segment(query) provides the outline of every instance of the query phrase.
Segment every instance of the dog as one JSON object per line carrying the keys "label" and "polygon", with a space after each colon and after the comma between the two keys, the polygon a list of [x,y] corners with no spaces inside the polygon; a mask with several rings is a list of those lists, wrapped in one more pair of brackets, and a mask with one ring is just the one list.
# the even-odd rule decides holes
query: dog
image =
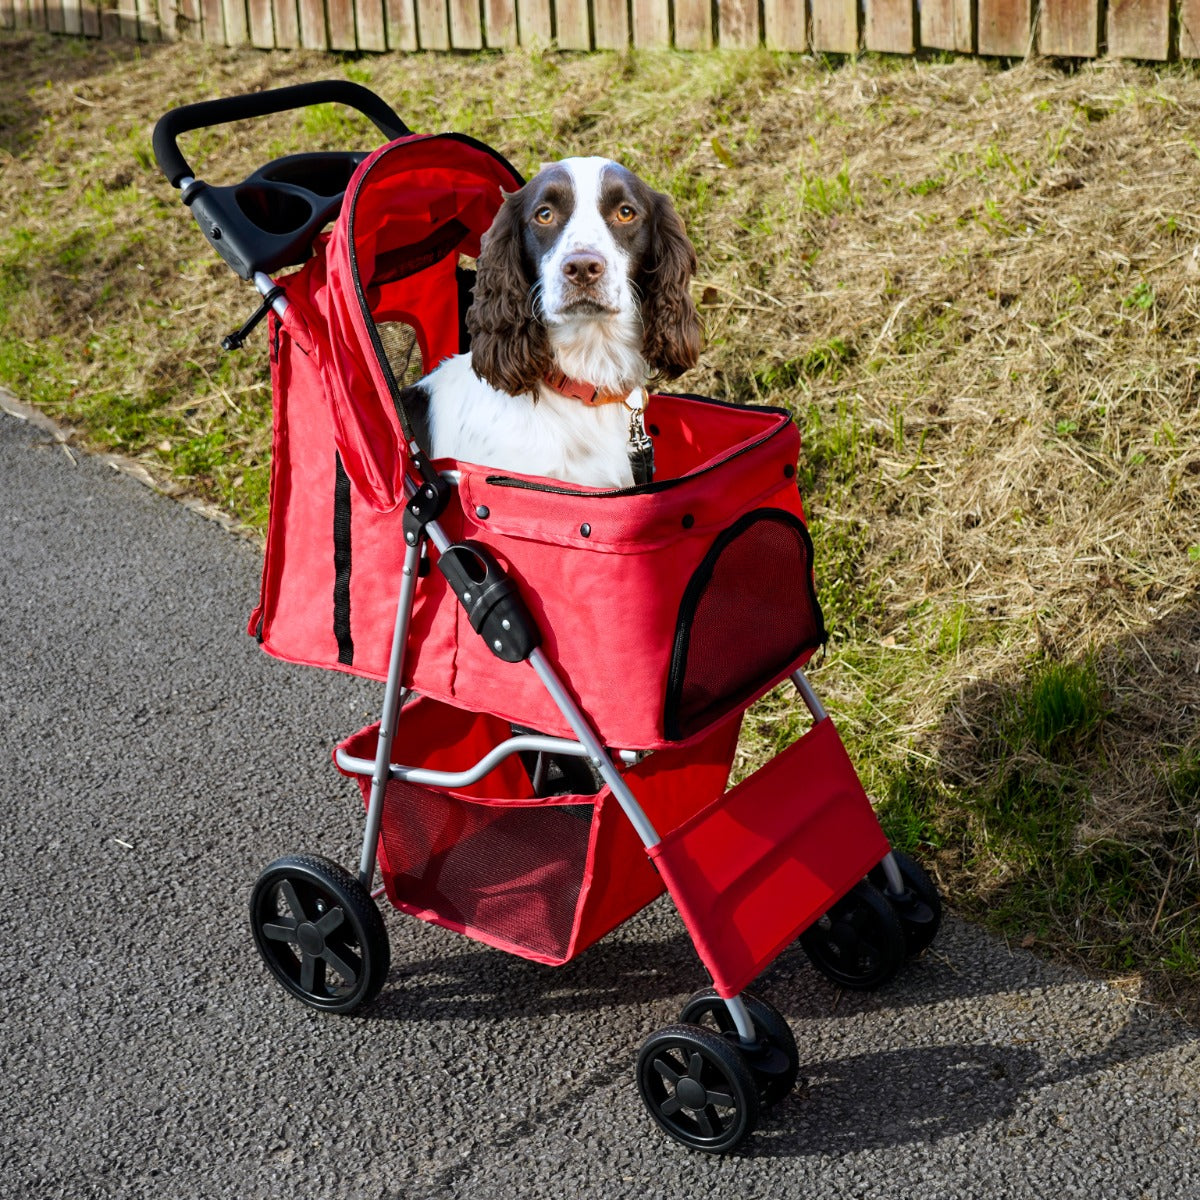
{"label": "dog", "polygon": [[472,302],[466,316],[470,351],[450,358],[401,395],[417,441],[433,459],[447,457],[509,472],[546,477],[585,487],[622,490],[642,481],[648,440],[641,424],[647,385],[655,376],[672,380],[697,363],[701,325],[687,285],[697,269],[697,256],[669,196],[655,191],[625,167],[603,157],[571,158],[544,167],[524,187],[506,195],[490,229],[482,239]]}

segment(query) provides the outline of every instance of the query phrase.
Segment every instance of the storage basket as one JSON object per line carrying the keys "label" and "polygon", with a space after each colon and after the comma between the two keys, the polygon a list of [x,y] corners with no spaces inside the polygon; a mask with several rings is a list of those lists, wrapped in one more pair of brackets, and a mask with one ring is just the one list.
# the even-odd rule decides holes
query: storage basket
{"label": "storage basket", "polygon": [[[379,845],[379,863],[388,897],[402,911],[527,958],[551,964],[563,964],[659,895],[665,889],[608,786],[593,795],[561,795],[536,799],[528,771],[514,755],[469,788],[446,790],[392,779],[387,785]],[[662,751],[626,771],[626,781],[660,834],[681,824],[724,791],[737,742],[740,715],[724,722],[686,751]],[[469,768],[513,732],[507,722],[419,697],[403,707],[392,757],[406,766],[453,772]],[[351,736],[339,747],[353,758],[374,759],[378,742],[377,723]],[[369,799],[370,778],[357,776],[365,801]]]}

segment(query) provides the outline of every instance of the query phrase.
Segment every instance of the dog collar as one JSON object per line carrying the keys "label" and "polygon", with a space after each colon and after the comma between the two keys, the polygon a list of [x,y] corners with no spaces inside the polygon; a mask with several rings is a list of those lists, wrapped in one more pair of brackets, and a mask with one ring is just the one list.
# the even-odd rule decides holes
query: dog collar
{"label": "dog collar", "polygon": [[614,403],[626,403],[633,392],[609,392],[578,380],[573,379],[561,372],[551,372],[543,377],[543,382],[554,391],[560,394],[580,401],[589,406],[597,406]]}

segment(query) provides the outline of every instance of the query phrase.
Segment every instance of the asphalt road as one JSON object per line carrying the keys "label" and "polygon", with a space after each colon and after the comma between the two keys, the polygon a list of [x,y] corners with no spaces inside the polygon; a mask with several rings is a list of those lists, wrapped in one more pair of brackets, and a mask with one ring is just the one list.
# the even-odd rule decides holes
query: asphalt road
{"label": "asphalt road", "polygon": [[539,967],[387,911],[393,964],[382,998],[361,1016],[323,1016],[286,997],[258,961],[245,911],[258,870],[281,853],[310,849],[353,865],[362,828],[358,792],[331,767],[331,744],[370,719],[381,697],[378,686],[268,660],[242,632],[257,593],[258,553],[253,546],[96,460],[67,450],[43,429],[0,413],[0,1011],[3,1024],[0,1196],[329,1200],[481,1198],[919,1198],[1200,1197],[1200,1035],[1122,991],[1037,960],[950,918],[932,951],[879,994],[841,994],[792,951],[773,967],[760,988],[793,1024],[802,1057],[801,1083],[739,1154],[719,1159],[691,1153],[660,1136],[643,1110],[632,1077],[637,1048],[705,979],[671,906],[661,900],[563,969]]}

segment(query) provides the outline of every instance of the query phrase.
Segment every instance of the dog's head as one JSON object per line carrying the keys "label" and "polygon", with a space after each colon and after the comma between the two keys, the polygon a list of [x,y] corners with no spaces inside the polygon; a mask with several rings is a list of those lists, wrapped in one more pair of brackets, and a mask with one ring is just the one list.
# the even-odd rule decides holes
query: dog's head
{"label": "dog's head", "polygon": [[530,391],[554,365],[550,329],[560,336],[585,327],[592,341],[620,325],[640,330],[640,354],[651,372],[672,379],[695,364],[699,353],[701,326],[687,286],[697,267],[696,255],[669,197],[653,190],[626,168],[602,158],[573,158],[545,167],[519,191],[507,195],[480,249],[473,305],[467,316],[474,370],[487,383],[514,396]]}

